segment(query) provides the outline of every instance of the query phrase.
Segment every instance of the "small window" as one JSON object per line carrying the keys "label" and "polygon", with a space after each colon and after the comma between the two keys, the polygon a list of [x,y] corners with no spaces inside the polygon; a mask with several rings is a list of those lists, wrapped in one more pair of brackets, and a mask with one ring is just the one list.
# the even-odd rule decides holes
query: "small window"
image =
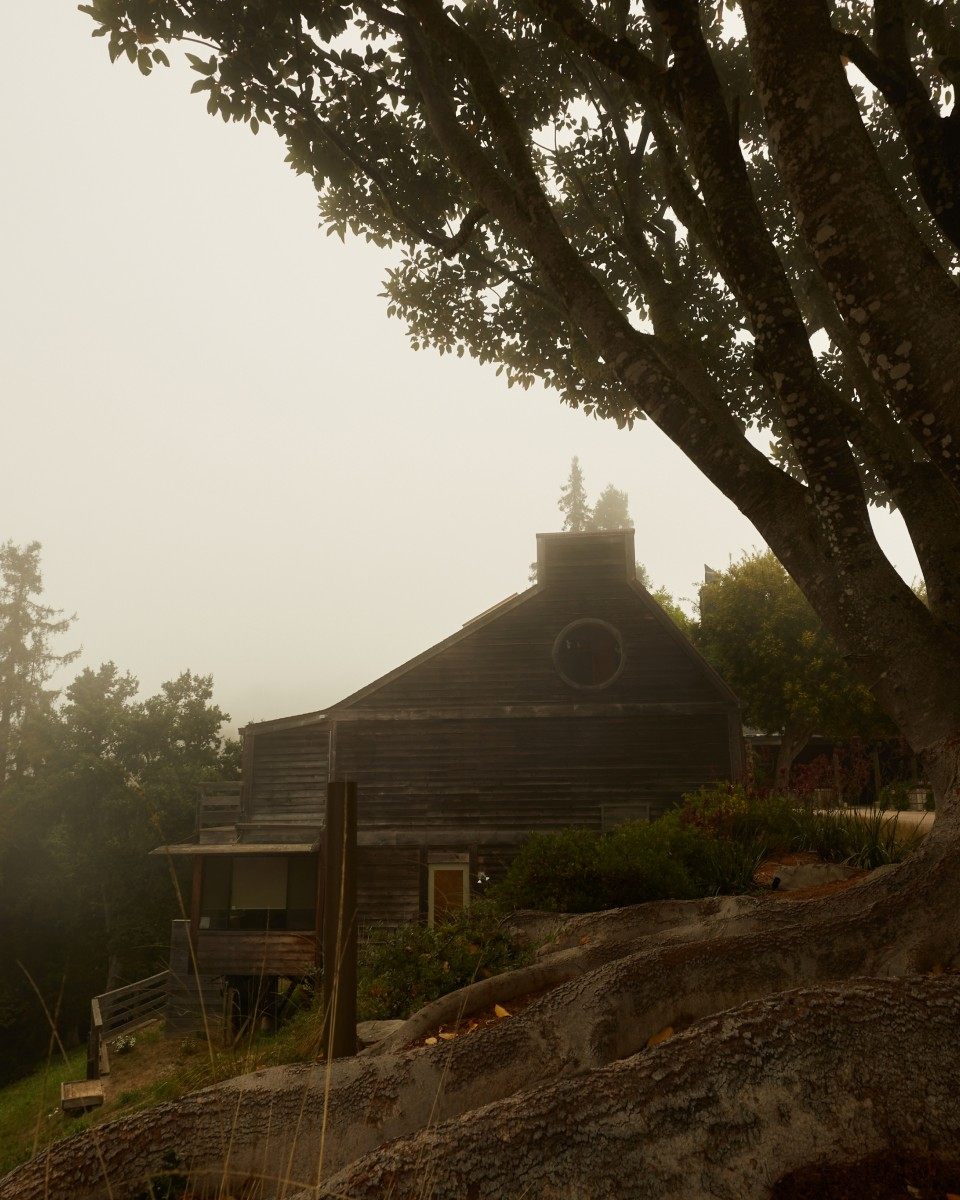
{"label": "small window", "polygon": [[605,622],[595,619],[585,619],[572,623],[563,629],[555,642],[553,652],[554,663],[563,680],[573,686],[584,689],[598,689],[607,686],[617,678],[625,663],[622,640],[618,631]]}
{"label": "small window", "polygon": [[235,911],[278,911],[286,909],[287,884],[287,859],[277,856],[235,857],[233,865],[232,894],[231,908]]}
{"label": "small window", "polygon": [[207,856],[203,859],[200,916],[200,929],[225,929],[229,927],[231,883],[232,875],[232,859],[228,857]]}
{"label": "small window", "polygon": [[469,906],[470,899],[469,882],[469,862],[433,862],[428,865],[428,921],[430,928]]}
{"label": "small window", "polygon": [[204,856],[199,923],[200,930],[310,930],[316,927],[317,857],[314,853],[288,856],[268,855]]}
{"label": "small window", "polygon": [[289,859],[288,872],[287,905],[287,915],[286,928],[293,930],[309,930],[314,928],[316,924],[317,884],[317,856],[312,854],[294,855]]}

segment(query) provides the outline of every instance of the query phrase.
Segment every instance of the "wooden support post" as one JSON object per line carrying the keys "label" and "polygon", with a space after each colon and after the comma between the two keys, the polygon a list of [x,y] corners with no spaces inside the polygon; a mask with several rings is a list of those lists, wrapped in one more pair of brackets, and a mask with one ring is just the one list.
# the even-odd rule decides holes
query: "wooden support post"
{"label": "wooden support post", "polygon": [[103,1025],[98,997],[91,1000],[91,1001],[91,1017],[88,1037],[86,1075],[87,1080],[96,1080],[100,1079],[102,1033]]}
{"label": "wooden support post", "polygon": [[324,869],[323,939],[323,1001],[324,1023],[322,1044],[328,1059],[356,1054],[357,942],[356,898],[357,790],[355,782],[330,782],[327,787]]}
{"label": "wooden support post", "polygon": [[197,941],[200,923],[203,883],[204,861],[202,854],[196,854],[193,859],[189,917],[190,921],[190,935],[196,952]]}

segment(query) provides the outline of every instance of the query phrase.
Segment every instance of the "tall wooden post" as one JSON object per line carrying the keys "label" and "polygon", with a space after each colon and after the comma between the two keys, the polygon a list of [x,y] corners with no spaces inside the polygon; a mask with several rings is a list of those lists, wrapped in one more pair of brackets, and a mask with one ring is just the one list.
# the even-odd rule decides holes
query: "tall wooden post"
{"label": "tall wooden post", "polygon": [[357,944],[356,897],[357,788],[356,782],[329,782],[327,789],[324,859],[323,956],[322,972],[324,1025],[322,1045],[328,1059],[356,1053]]}

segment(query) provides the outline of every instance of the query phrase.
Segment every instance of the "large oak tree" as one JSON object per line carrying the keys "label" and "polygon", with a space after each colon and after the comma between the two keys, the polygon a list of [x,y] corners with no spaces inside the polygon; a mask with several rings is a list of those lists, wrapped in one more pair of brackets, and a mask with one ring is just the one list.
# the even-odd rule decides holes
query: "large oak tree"
{"label": "large oak tree", "polygon": [[[293,167],[314,180],[325,225],[400,249],[386,292],[416,343],[498,362],[514,381],[544,380],[566,402],[623,425],[651,419],[750,520],[798,584],[849,664],[924,761],[938,794],[937,828],[914,859],[834,898],[779,905],[750,900],[627,911],[577,927],[532,969],[499,982],[500,991],[552,987],[521,1015],[450,1043],[404,1052],[402,1038],[363,1058],[242,1080],[78,1141],[10,1181],[3,1195],[96,1194],[107,1170],[116,1196],[129,1193],[172,1145],[197,1169],[283,1176],[307,1185],[331,1173],[330,1195],[765,1195],[777,1173],[818,1157],[847,1157],[884,1146],[955,1148],[958,1045],[943,1032],[957,1016],[958,980],[912,978],[955,963],[960,942],[960,848],[957,777],[960,724],[960,293],[955,282],[960,231],[960,121],[952,97],[960,70],[960,37],[954,4],[921,0],[741,0],[739,7],[689,1],[471,0],[98,0],[88,7],[114,58],[125,54],[148,74],[168,43],[186,42],[208,110],[285,138]],[[920,560],[929,604],[923,605],[881,552],[869,521],[871,499],[900,508]],[[689,1035],[644,1051],[660,1027],[694,1021]],[[914,1069],[898,1071],[892,1047],[913,1049]],[[490,1002],[486,982],[457,1003]],[[772,432],[773,454],[758,449],[755,429]],[[867,974],[900,980],[842,985]]]}

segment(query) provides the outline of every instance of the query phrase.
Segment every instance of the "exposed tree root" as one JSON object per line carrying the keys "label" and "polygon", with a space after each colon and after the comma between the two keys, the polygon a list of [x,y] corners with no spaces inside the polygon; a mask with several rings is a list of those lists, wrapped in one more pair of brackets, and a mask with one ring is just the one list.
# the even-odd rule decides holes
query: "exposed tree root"
{"label": "exposed tree root", "polygon": [[353,1164],[310,1195],[349,1200],[455,1200],[503,1200],[523,1196],[602,1200],[685,1200],[702,1196],[725,1200],[764,1200],[779,1177],[811,1162],[842,1162],[885,1150],[955,1155],[960,1144],[960,1107],[956,1102],[960,1047],[960,975],[858,981],[854,984],[790,991],[715,1016],[656,1048],[583,1075],[529,1090],[393,1144]]}
{"label": "exposed tree root", "polygon": [[765,903],[755,897],[713,897],[705,900],[658,902],[595,913],[573,915],[519,914],[515,930],[531,945],[537,945],[536,961],[531,965],[467,985],[428,1004],[413,1014],[394,1034],[361,1052],[366,1055],[384,1055],[406,1048],[444,1024],[456,1022],[496,1003],[506,1003],[515,998],[558,986],[614,960],[638,951],[649,940],[655,938],[661,943],[714,938],[751,918],[759,918]]}
{"label": "exposed tree root", "polygon": [[[861,975],[897,976],[952,964],[960,950],[960,879],[952,837],[932,836],[909,863],[873,876],[833,897],[785,905],[755,900],[637,908],[567,920],[553,949],[528,971],[568,970],[579,955],[576,973],[515,1016],[452,1041],[412,1050],[359,1056],[325,1065],[281,1067],[254,1073],[59,1143],[0,1182],[1,1200],[107,1196],[106,1175],[114,1200],[135,1195],[149,1176],[163,1169],[164,1156],[176,1151],[185,1169],[218,1185],[226,1178],[263,1177],[269,1191],[311,1186],[391,1141],[575,1074],[594,1071],[638,1053],[665,1026],[681,1028],[726,1009],[797,986],[828,983]],[[678,1040],[666,1045],[662,1060],[667,1064]]]}

